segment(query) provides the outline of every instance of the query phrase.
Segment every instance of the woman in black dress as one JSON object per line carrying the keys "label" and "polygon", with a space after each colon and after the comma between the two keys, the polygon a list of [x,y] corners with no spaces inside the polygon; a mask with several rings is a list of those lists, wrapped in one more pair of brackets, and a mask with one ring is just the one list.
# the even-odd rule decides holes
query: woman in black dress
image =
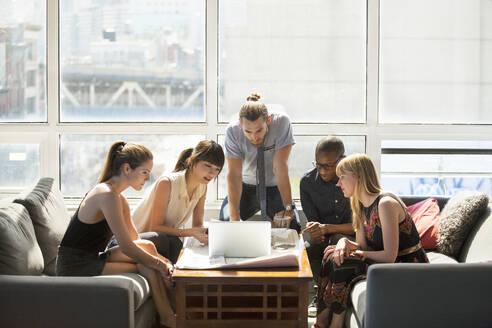
{"label": "woman in black dress", "polygon": [[[170,280],[173,271],[173,267],[169,260],[159,254],[151,241],[140,239],[131,220],[129,204],[126,199],[121,193],[130,186],[139,191],[146,182],[150,180],[150,174],[153,164],[153,155],[145,146],[120,141],[114,143],[108,152],[104,168],[97,185],[88,192],[72,218],[59,248],[56,267],[57,275],[66,276],[87,276],[117,274],[131,272],[137,272],[146,277],[151,287],[153,299],[160,317],[161,324],[167,326],[174,327],[176,323],[174,314],[169,297],[171,293]],[[108,242],[114,234],[119,246],[107,248]]]}

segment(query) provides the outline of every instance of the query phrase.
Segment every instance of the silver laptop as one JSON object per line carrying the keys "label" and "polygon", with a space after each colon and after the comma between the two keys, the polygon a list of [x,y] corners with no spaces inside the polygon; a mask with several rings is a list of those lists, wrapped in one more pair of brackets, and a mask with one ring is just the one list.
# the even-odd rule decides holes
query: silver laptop
{"label": "silver laptop", "polygon": [[209,257],[222,256],[229,258],[249,258],[270,255],[271,251],[271,223],[267,221],[237,221],[233,222],[221,221],[211,221],[208,226],[209,242]]}

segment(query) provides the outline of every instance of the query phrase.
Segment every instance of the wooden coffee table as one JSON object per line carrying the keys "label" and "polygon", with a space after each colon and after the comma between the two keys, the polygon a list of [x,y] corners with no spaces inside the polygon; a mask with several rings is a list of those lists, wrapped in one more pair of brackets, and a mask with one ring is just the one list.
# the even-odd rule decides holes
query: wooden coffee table
{"label": "wooden coffee table", "polygon": [[308,293],[309,283],[312,279],[312,274],[306,251],[302,250],[300,268],[279,268],[251,270],[175,270],[173,277],[176,284],[176,299],[177,327],[229,327],[236,328],[245,327],[252,328],[267,327],[272,328],[279,327],[307,327]]}

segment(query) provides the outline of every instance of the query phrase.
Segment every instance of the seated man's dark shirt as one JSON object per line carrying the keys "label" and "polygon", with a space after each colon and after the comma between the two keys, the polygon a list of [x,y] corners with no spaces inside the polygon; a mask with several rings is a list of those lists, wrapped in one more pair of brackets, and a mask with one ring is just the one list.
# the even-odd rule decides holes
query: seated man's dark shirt
{"label": "seated man's dark shirt", "polygon": [[343,224],[352,222],[351,215],[350,200],[344,197],[342,190],[333,182],[325,182],[318,173],[315,168],[303,176],[300,183],[300,196],[303,211],[308,221],[318,222],[322,224]]}

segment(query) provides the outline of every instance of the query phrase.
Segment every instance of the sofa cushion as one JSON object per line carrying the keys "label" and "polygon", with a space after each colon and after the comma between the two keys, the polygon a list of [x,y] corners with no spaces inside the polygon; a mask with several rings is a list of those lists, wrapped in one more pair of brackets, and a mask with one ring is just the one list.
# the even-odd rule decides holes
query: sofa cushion
{"label": "sofa cushion", "polygon": [[484,213],[480,218],[470,233],[464,244],[459,258],[460,262],[473,262],[492,261],[492,225],[491,202]]}
{"label": "sofa cushion", "polygon": [[487,207],[489,201],[487,194],[474,191],[464,191],[450,198],[441,212],[437,244],[437,250],[441,253],[458,259],[459,255],[464,242],[471,230]]}
{"label": "sofa cushion", "polygon": [[22,205],[14,203],[10,203],[0,206],[0,274],[21,275],[40,275],[44,267],[44,262],[42,253],[36,239],[35,231],[28,212]]}
{"label": "sofa cushion", "polygon": [[367,280],[365,327],[370,328],[443,327],[447,328],[464,327],[491,327],[490,305],[492,301],[491,285],[492,265],[483,263],[423,264],[407,263],[396,263],[394,264],[374,264],[369,266]]}
{"label": "sofa cushion", "polygon": [[365,314],[366,306],[366,290],[367,280],[363,280],[356,283],[353,288],[350,295],[353,308],[353,312],[356,320],[359,327],[363,327],[364,318]]}
{"label": "sofa cushion", "polygon": [[131,283],[132,288],[134,297],[134,311],[137,311],[140,307],[149,297],[151,293],[150,286],[146,279],[142,276],[138,274],[134,273],[125,273],[123,274],[115,275],[97,276],[93,278],[100,279],[110,279],[125,280]]}
{"label": "sofa cushion", "polygon": [[429,260],[429,263],[434,264],[453,263],[457,263],[459,262],[455,259],[446,255],[436,252],[427,252],[426,254]]}
{"label": "sofa cushion", "polygon": [[50,275],[55,275],[55,263],[59,244],[63,237],[69,222],[69,215],[64,205],[63,198],[58,188],[54,183],[54,179],[46,177],[40,179],[34,188],[20,195],[14,202],[21,204],[27,209],[33,223],[37,239],[44,258],[44,273]]}
{"label": "sofa cushion", "polygon": [[438,228],[439,223],[440,209],[437,201],[433,198],[429,198],[407,207],[408,210],[414,222],[420,237],[422,245],[424,249],[435,249],[437,244]]}

